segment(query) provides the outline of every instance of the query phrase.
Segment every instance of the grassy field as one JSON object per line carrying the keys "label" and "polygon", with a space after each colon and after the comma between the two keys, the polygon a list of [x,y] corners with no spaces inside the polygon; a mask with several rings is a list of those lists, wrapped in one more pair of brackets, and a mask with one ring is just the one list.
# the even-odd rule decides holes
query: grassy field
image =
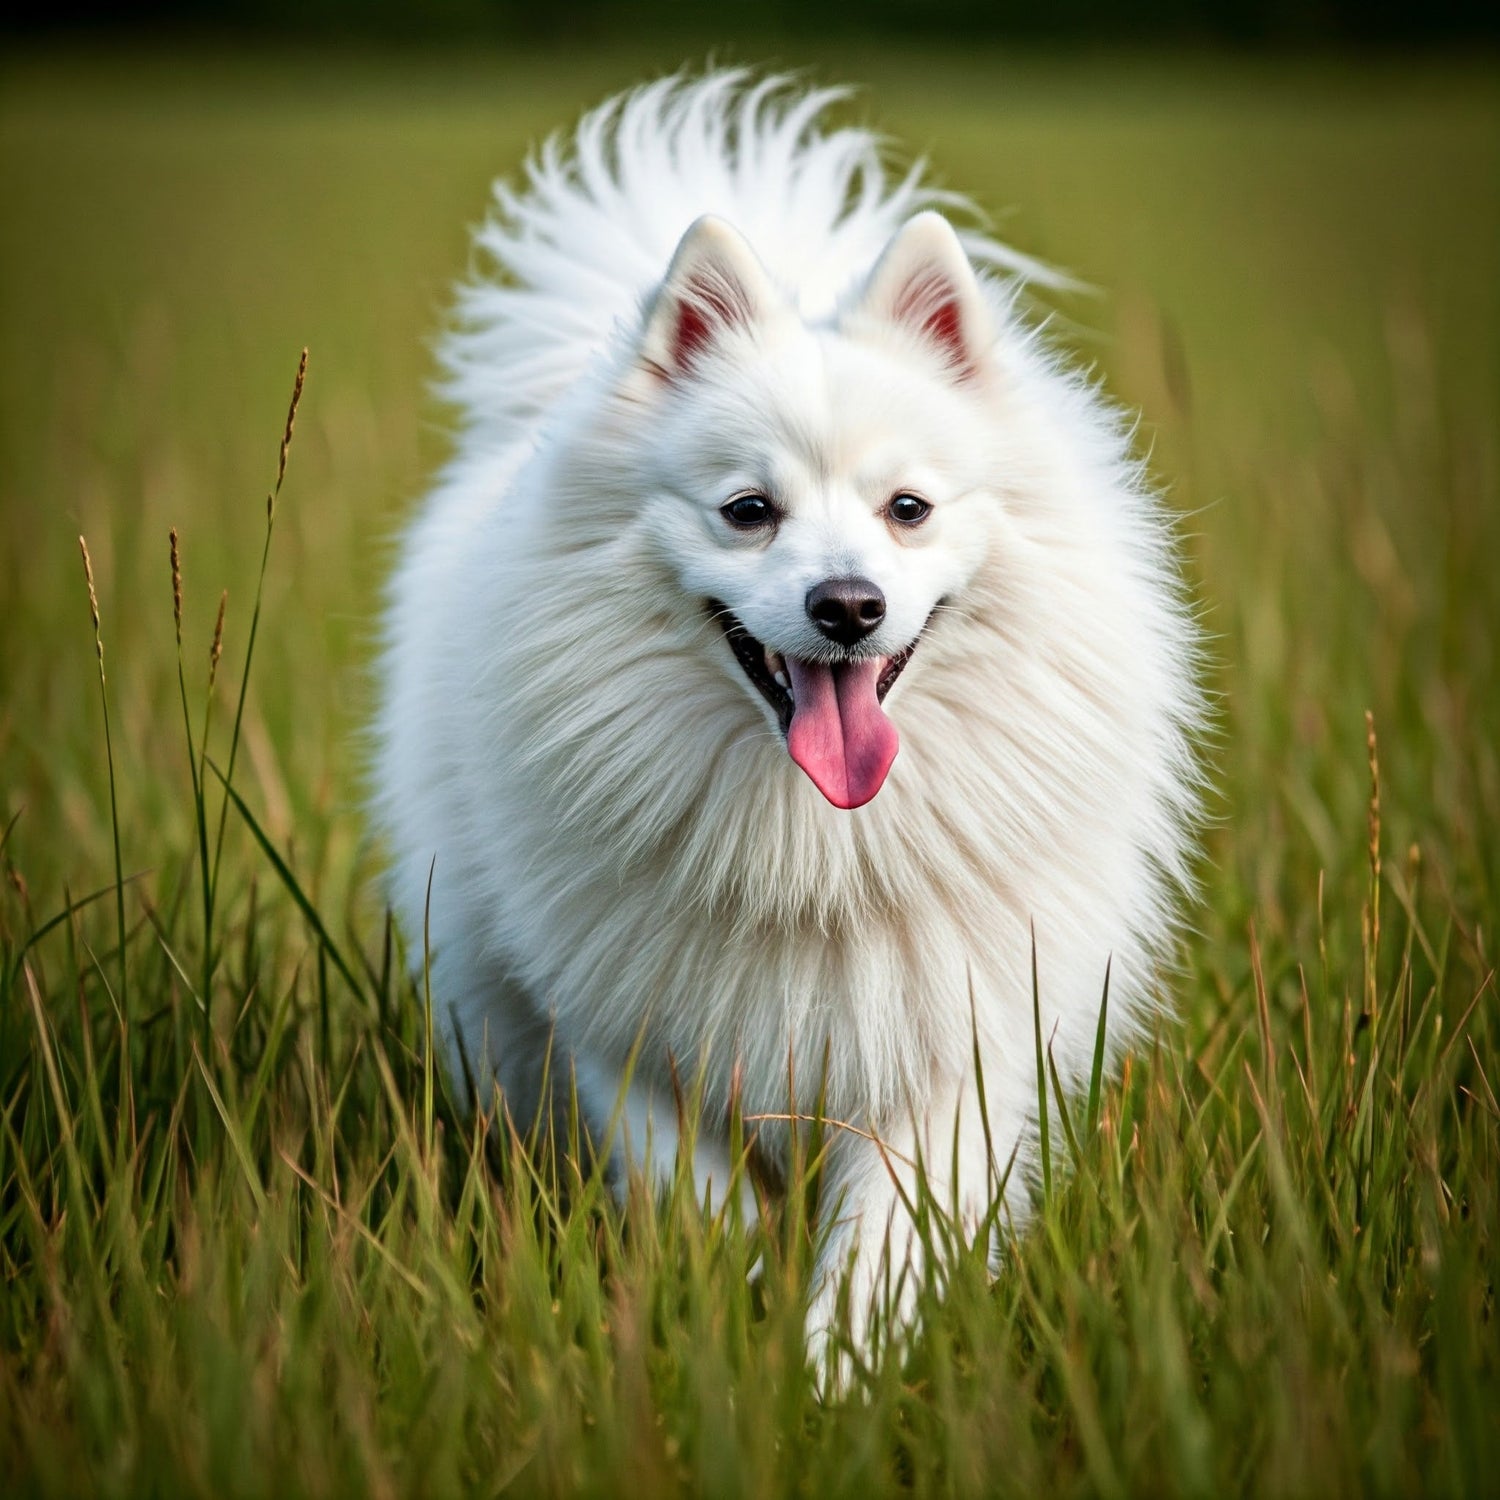
{"label": "grassy field", "polygon": [[[1494,1491],[1500,1388],[1495,1282],[1500,1199],[1500,1006],[1493,972],[1500,887],[1500,95],[1493,67],[862,55],[815,69],[870,85],[850,108],[931,157],[941,180],[974,193],[1015,242],[1099,288],[1052,302],[1056,334],[1143,415],[1139,438],[1181,514],[1217,662],[1216,816],[1177,995],[1182,1016],[1106,1090],[1096,1123],[1075,1100],[1050,1193],[994,1285],[963,1245],[917,1339],[825,1401],[801,1363],[809,1232],[802,1193],[764,1229],[705,1218],[685,1196],[622,1216],[566,1162],[486,1143],[447,1102],[383,907],[358,804],[368,648],[393,534],[445,447],[426,351],[492,175],[599,94],[671,59],[225,57],[145,54],[11,57],[0,64],[0,1446],[5,1493],[280,1495],[707,1491],[716,1494],[1475,1494]],[[303,345],[312,350],[263,585],[256,590],[291,383]],[[108,683],[102,700],[78,535],[90,546]],[[215,687],[207,688],[220,589],[229,591]],[[180,532],[181,651],[167,549]],[[244,803],[228,807],[214,882],[226,766]],[[253,670],[235,723],[258,599]]]}

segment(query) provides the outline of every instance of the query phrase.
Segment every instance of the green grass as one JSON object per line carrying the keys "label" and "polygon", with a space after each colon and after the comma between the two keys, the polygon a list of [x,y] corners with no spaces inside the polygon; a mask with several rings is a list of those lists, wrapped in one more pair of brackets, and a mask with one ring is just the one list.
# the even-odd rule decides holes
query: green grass
{"label": "green grass", "polygon": [[[819,69],[871,82],[855,109],[931,156],[942,179],[975,193],[1014,240],[1102,289],[1057,305],[1056,329],[1143,417],[1141,438],[1180,512],[1219,667],[1218,805],[1177,997],[1183,1017],[1053,1133],[1050,1195],[993,1285],[963,1246],[915,1341],[826,1401],[801,1365],[810,1230],[801,1193],[763,1229],[707,1218],[685,1196],[620,1213],[561,1153],[524,1154],[455,1113],[430,1065],[422,1005],[383,913],[358,806],[367,654],[394,528],[444,449],[424,352],[491,174],[586,101],[667,58],[12,57],[0,84],[0,828],[0,1467],[7,1493],[305,1494],[706,1490],[713,1493],[1481,1493],[1491,1488],[1499,1384],[1494,1277],[1500,1186],[1495,928],[1500,909],[1500,282],[1500,115],[1493,67],[866,56]],[[256,583],[290,385],[301,346],[313,351],[263,586]],[[113,780],[77,533],[87,535],[99,592]],[[166,533],[179,528],[184,596],[180,690]],[[225,652],[208,717],[209,641],[226,586]],[[1379,735],[1379,817],[1373,851],[1366,711]],[[236,762],[216,884],[220,778]],[[260,621],[242,718],[236,711],[256,600]]]}

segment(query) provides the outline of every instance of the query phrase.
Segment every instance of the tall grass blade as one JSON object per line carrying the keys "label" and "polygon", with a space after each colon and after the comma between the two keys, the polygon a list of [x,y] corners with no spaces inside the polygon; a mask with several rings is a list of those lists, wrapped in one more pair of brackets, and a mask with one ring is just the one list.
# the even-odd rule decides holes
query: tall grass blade
{"label": "tall grass blade", "polygon": [[1086,1128],[1087,1137],[1091,1140],[1096,1132],[1098,1124],[1107,1047],[1107,1023],[1112,961],[1112,953],[1107,960],[1093,1050],[1090,1079],[1087,1099]]}
{"label": "tall grass blade", "polygon": [[1052,1181],[1047,1073],[1044,1060],[1035,929],[1033,921],[1030,933],[1030,955],[1034,1034],[1040,1161],[1042,1173],[1044,1204],[1050,1204],[1052,1197]]}
{"label": "tall grass blade", "polygon": [[315,906],[286,862],[236,790],[230,786],[226,775],[211,758],[207,764],[224,787],[228,801],[232,803],[306,920],[353,995],[362,1001],[366,999],[364,988],[329,932]]}
{"label": "tall grass blade", "polygon": [[228,1108],[202,1054],[194,1043],[193,1057],[225,1132],[259,1214],[263,1216],[267,1208],[266,1195],[249,1145],[244,1136],[241,1124]]}
{"label": "tall grass blade", "polygon": [[428,1161],[432,1161],[434,1141],[434,1078],[433,1013],[431,983],[430,917],[432,885],[436,861],[435,854],[429,868],[424,900],[422,985],[423,992],[423,1142]]}
{"label": "tall grass blade", "polygon": [[[193,799],[194,821],[198,844],[199,881],[204,929],[205,969],[201,984],[202,1033],[205,1044],[212,1018],[209,985],[211,977],[207,956],[212,950],[212,881],[209,863],[206,812],[200,752],[194,741],[186,684],[182,648],[182,623],[183,591],[178,532],[174,526],[169,533],[169,555],[172,583],[176,652],[176,672]],[[204,745],[205,750],[209,723],[205,708]]]}
{"label": "tall grass blade", "polygon": [[1046,1051],[1047,1067],[1056,1101],[1059,1118],[1075,1169],[1081,1163],[1082,1155],[1079,1141],[1073,1128],[1064,1090],[1055,1062],[1052,1040],[1049,1041]]}
{"label": "tall grass blade", "polygon": [[115,876],[118,955],[118,991],[120,1008],[125,1016],[129,1017],[127,935],[124,905],[124,883],[115,768],[113,754],[100,613],[91,559],[85,537],[80,534],[78,539],[84,570],[96,648],[96,657],[105,739]]}
{"label": "tall grass blade", "polygon": [[274,488],[267,496],[265,533],[244,662],[241,673],[226,770],[222,777],[225,794],[220,810],[210,886],[210,907],[216,902],[227,815],[253,661],[274,524],[276,505],[284,478],[298,408],[303,390],[308,360],[308,349],[303,347],[279,451],[277,475]]}

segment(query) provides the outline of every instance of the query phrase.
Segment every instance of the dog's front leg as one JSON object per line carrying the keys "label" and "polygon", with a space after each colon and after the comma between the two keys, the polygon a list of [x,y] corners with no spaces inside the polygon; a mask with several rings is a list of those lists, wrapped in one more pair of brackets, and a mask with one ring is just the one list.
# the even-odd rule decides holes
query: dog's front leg
{"label": "dog's front leg", "polygon": [[[849,1372],[849,1356],[870,1354],[877,1326],[890,1333],[911,1323],[930,1245],[941,1245],[946,1237],[936,1221],[922,1230],[911,1214],[935,1213],[970,1237],[988,1214],[1006,1163],[994,1159],[993,1141],[971,1080],[942,1087],[927,1108],[868,1131],[832,1124],[822,1202],[832,1214],[816,1269],[807,1325],[810,1358],[820,1368],[827,1364],[834,1383],[843,1383]],[[839,1304],[847,1286],[848,1321],[840,1317]]]}
{"label": "dog's front leg", "polygon": [[[609,1169],[611,1182],[622,1199],[632,1171],[642,1174],[658,1196],[670,1187],[678,1159],[688,1144],[674,1093],[650,1082],[637,1069],[625,1086],[621,1073],[589,1055],[575,1052],[573,1062],[580,1107],[600,1145],[611,1135]],[[753,1224],[759,1211],[753,1185],[743,1166],[737,1177],[727,1138],[700,1119],[692,1131],[690,1167],[694,1196],[716,1213],[733,1184],[745,1226]]]}

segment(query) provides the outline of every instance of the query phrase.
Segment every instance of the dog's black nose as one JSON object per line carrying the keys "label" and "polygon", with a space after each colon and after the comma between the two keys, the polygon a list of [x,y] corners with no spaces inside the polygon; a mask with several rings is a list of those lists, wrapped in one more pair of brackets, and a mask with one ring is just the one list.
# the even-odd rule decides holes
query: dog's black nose
{"label": "dog's black nose", "polygon": [[886,608],[883,593],[874,583],[863,577],[829,579],[813,587],[806,596],[805,606],[809,617],[826,638],[843,645],[853,645],[876,629],[884,619]]}

